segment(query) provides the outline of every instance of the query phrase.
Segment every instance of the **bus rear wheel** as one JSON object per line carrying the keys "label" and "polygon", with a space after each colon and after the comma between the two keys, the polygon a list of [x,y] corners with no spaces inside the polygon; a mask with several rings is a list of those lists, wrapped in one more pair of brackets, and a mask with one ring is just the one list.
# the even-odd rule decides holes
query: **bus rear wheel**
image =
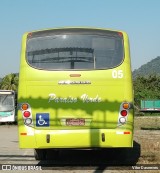
{"label": "bus rear wheel", "polygon": [[34,155],[36,160],[45,160],[46,158],[46,150],[44,149],[34,149]]}

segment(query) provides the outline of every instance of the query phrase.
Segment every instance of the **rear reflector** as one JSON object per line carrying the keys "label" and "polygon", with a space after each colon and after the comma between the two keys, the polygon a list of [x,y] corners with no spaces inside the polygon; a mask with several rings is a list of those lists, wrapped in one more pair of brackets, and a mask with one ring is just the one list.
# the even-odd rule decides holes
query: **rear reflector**
{"label": "rear reflector", "polygon": [[24,135],[23,136],[28,134],[26,133],[20,133],[20,135]]}
{"label": "rear reflector", "polygon": [[125,131],[127,132],[120,131],[118,132],[117,130],[116,134],[119,135],[127,134],[131,134],[131,132]]}

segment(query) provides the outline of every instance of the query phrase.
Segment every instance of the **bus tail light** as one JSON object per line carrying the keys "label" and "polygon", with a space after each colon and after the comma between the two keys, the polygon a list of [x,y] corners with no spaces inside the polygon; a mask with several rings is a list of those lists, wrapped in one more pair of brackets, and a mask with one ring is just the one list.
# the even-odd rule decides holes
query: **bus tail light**
{"label": "bus tail light", "polygon": [[123,103],[123,108],[125,109],[129,109],[130,108],[130,104],[128,103]]}
{"label": "bus tail light", "polygon": [[122,125],[123,124],[126,122],[126,118],[122,117],[119,119],[119,121]]}
{"label": "bus tail light", "polygon": [[131,107],[130,103],[128,102],[123,102],[120,106],[119,112],[118,123],[117,125],[121,125],[126,123],[127,122],[128,114],[129,116],[129,111]]}
{"label": "bus tail light", "polygon": [[25,103],[24,104],[23,103],[21,107],[22,109],[23,110],[27,110],[29,107],[29,105]]}
{"label": "bus tail light", "polygon": [[121,114],[123,117],[127,116],[127,111],[126,110],[122,110],[121,113]]}
{"label": "bus tail light", "polygon": [[24,111],[23,115],[24,115],[25,118],[27,118],[31,115],[29,111]]}
{"label": "bus tail light", "polygon": [[32,119],[30,118],[26,118],[24,121],[24,122],[26,125],[30,125],[32,123]]}
{"label": "bus tail light", "polygon": [[30,105],[27,103],[22,103],[21,106],[22,115],[23,115],[24,124],[28,126],[33,126],[32,113]]}

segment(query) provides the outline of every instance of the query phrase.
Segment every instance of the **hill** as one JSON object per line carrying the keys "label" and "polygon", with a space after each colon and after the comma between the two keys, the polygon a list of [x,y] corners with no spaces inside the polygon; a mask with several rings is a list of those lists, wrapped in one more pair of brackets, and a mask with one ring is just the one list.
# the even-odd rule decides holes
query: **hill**
{"label": "hill", "polygon": [[143,65],[139,68],[133,71],[133,78],[136,78],[138,76],[146,76],[144,77],[155,74],[158,75],[160,75],[160,56],[157,57],[149,62]]}

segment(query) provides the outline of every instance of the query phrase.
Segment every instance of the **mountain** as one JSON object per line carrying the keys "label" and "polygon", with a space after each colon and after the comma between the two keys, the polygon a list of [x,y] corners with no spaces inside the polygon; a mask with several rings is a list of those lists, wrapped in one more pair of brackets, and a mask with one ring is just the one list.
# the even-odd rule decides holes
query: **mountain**
{"label": "mountain", "polygon": [[145,76],[145,77],[147,76],[157,74],[155,75],[160,75],[160,56],[156,57],[155,59],[153,59],[149,62],[143,65],[139,68],[133,71],[133,78],[136,78],[138,76]]}

